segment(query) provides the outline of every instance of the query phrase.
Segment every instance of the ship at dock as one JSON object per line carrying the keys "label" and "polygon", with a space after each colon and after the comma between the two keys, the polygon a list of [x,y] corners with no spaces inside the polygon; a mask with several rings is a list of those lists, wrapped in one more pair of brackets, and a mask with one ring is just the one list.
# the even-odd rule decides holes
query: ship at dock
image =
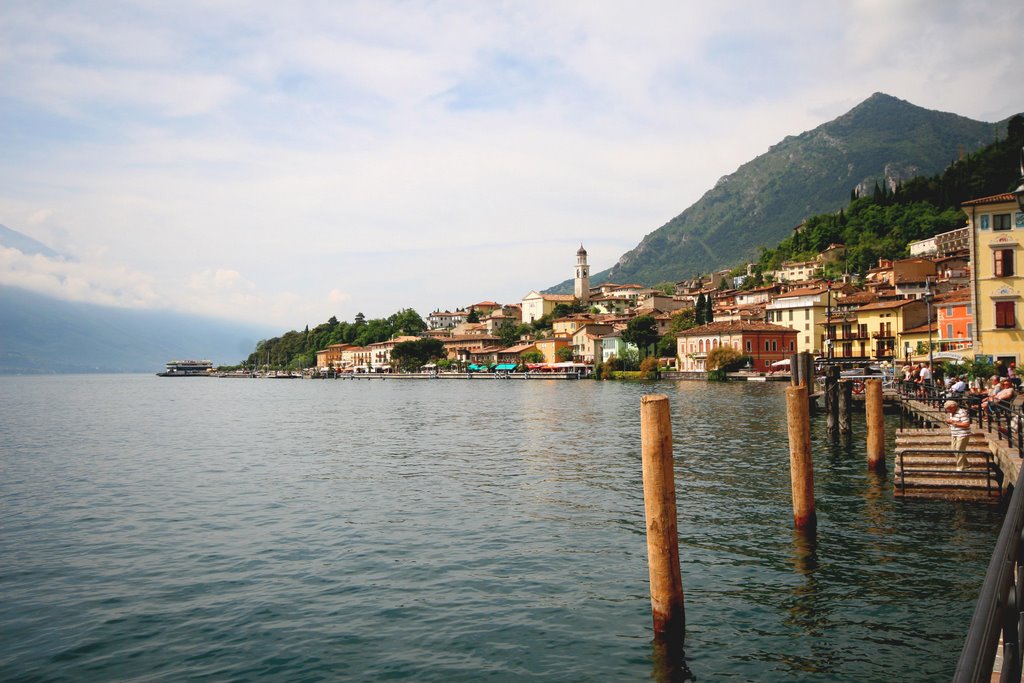
{"label": "ship at dock", "polygon": [[210,360],[172,360],[167,362],[165,371],[157,374],[160,377],[200,377],[211,376],[213,369],[213,362]]}

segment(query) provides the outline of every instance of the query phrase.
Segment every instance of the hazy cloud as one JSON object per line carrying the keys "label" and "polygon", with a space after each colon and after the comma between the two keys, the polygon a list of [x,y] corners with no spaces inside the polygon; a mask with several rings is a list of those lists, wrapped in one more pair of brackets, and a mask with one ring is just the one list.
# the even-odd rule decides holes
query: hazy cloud
{"label": "hazy cloud", "polygon": [[715,182],[784,137],[818,126],[880,90],[923,106],[989,121],[1024,109],[1012,47],[1024,22],[1024,6],[1015,0],[885,3],[869,0],[746,5],[648,2],[627,6],[589,3],[360,2],[226,2],[128,3],[127,7],[80,2],[11,2],[0,6],[0,221],[84,262],[61,281],[52,264],[22,263],[4,270],[51,292],[181,308],[296,327],[337,316],[384,315],[409,305],[424,313],[484,299],[508,301],[571,276],[575,247],[585,242],[595,273],[700,197]]}

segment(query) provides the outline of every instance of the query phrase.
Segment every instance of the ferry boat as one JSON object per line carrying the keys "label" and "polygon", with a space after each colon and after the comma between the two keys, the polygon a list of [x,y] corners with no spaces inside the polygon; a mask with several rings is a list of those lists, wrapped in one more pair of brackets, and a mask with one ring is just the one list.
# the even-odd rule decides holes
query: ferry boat
{"label": "ferry boat", "polygon": [[211,376],[213,369],[213,362],[210,360],[172,360],[166,363],[166,371],[156,374],[160,377],[180,377]]}

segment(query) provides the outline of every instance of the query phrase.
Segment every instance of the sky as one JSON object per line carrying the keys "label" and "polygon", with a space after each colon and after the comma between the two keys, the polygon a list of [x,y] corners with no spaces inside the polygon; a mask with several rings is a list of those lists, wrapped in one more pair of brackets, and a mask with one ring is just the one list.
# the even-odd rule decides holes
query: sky
{"label": "sky", "polygon": [[988,122],[1024,111],[1019,54],[1024,24],[1021,0],[864,0],[755,3],[751,2],[417,1],[100,1],[4,0],[0,5],[0,222],[67,255],[56,259],[0,247],[0,285],[19,286],[66,299],[137,308],[171,309],[289,329],[356,316],[383,317],[408,306],[423,315],[488,300],[511,303],[572,276],[577,248],[585,244],[593,274],[607,268],[643,238],[699,199],[715,182],[778,142],[839,116],[876,92]]}

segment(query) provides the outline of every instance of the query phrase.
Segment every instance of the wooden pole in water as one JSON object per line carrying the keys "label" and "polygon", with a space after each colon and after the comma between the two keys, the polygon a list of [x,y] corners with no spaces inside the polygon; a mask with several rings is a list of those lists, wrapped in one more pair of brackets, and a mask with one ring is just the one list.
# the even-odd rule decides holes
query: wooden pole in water
{"label": "wooden pole in water", "polygon": [[851,380],[844,380],[840,382],[840,386],[838,394],[839,432],[847,435],[851,433],[852,390],[852,384]]}
{"label": "wooden pole in water", "polygon": [[798,352],[790,356],[790,362],[791,384],[793,386],[797,386],[800,384],[801,356]]}
{"label": "wooden pole in water", "polygon": [[651,598],[654,630],[657,637],[683,634],[685,627],[685,611],[679,557],[677,516],[672,447],[672,435],[668,396],[651,394],[641,397],[641,420],[642,464]]}
{"label": "wooden pole in water", "polygon": [[883,394],[881,380],[872,379],[865,382],[865,407],[867,427],[867,442],[866,446],[868,465],[871,470],[885,470],[885,439],[883,405]]}
{"label": "wooden pole in water", "polygon": [[813,529],[816,525],[812,458],[810,438],[810,425],[807,394],[808,388],[803,386],[791,387],[786,388],[788,433],[789,437],[793,514],[795,527],[799,529]]}
{"label": "wooden pole in water", "polygon": [[826,421],[826,428],[828,435],[834,438],[838,436],[839,406],[839,383],[840,371],[838,366],[831,365],[827,368],[826,375],[825,393]]}

